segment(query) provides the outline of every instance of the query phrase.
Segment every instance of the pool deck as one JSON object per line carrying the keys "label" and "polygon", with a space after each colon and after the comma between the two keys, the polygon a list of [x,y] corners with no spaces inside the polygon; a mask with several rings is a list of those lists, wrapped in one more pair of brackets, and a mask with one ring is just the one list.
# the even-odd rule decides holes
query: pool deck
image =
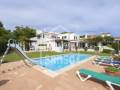
{"label": "pool deck", "polygon": [[[88,89],[95,90],[109,90],[106,84],[103,82],[96,80],[88,80],[84,82],[83,82],[77,77],[75,73],[77,69],[84,68],[89,69],[98,72],[104,72],[104,67],[100,66],[93,65],[91,62],[94,59],[90,60],[74,67],[67,71],[60,74],[55,77],[51,77],[48,75],[40,71],[33,68],[34,67],[29,67],[25,65],[22,61],[14,62],[10,63],[2,64],[0,68],[0,90],[90,90]],[[120,87],[115,87],[115,90],[120,90]]]}

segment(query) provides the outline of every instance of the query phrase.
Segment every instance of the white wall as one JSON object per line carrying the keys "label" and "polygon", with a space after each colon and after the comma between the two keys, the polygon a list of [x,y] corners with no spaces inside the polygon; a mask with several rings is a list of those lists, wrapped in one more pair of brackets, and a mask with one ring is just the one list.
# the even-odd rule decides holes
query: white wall
{"label": "white wall", "polygon": [[75,38],[76,36],[77,41],[79,39],[79,35],[72,33],[64,33],[66,34],[61,34],[57,36],[60,37],[61,40],[63,36],[64,38],[65,36],[67,37],[63,40],[75,40],[74,36]]}
{"label": "white wall", "polygon": [[[45,37],[43,38],[42,36],[41,38],[37,38],[37,37],[35,38],[36,39],[36,43],[32,43],[32,45],[34,45],[35,46],[35,50],[38,50],[42,48],[39,46],[39,44],[45,44],[47,45],[46,48],[45,47],[43,49],[45,48],[45,49],[52,50],[52,51],[63,52],[63,45],[60,46],[58,48],[57,43],[55,41],[56,38],[52,38],[51,35],[55,35],[53,33],[52,34],[50,33],[45,34]],[[61,39],[62,39],[62,37],[66,36],[65,40],[75,40],[75,38],[74,37],[76,37],[76,40],[78,40],[79,39],[79,36],[77,34],[74,34],[74,33],[65,33],[65,34],[58,34],[58,37]],[[41,35],[43,34],[41,33]],[[56,34],[55,34],[56,35]]]}

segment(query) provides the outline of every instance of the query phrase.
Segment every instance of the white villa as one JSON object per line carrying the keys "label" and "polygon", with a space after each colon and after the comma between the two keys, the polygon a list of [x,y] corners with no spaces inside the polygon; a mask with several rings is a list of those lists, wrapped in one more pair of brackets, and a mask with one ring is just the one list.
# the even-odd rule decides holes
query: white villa
{"label": "white villa", "polygon": [[[53,32],[37,32],[36,37],[31,38],[30,41],[30,50],[37,51],[54,51],[58,52],[69,51],[84,51],[87,46],[87,51],[93,51],[91,52],[95,51],[95,46],[97,46],[101,48],[100,50],[101,52],[103,48],[101,43],[95,43],[86,41],[86,39],[93,38],[97,36],[95,35],[86,35],[88,34],[81,36],[80,36],[74,33],[70,32],[59,33]],[[111,36],[111,34],[109,33],[103,33],[99,36],[103,37],[107,36]]]}
{"label": "white villa", "polygon": [[31,43],[30,42],[31,50],[40,51],[52,51],[63,52],[64,49],[68,49],[68,42],[71,42],[71,47],[74,48],[74,44],[79,40],[79,36],[77,34],[71,33],[64,33],[62,34],[50,32],[40,32],[42,33],[37,33],[36,37],[34,37],[30,39]]}

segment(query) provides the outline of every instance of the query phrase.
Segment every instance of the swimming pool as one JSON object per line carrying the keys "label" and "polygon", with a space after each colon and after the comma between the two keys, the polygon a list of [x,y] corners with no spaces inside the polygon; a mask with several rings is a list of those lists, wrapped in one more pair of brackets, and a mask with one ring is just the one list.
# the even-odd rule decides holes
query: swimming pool
{"label": "swimming pool", "polygon": [[38,64],[36,65],[41,66],[51,71],[58,71],[70,65],[77,63],[86,59],[89,57],[90,57],[90,55],[82,54],[62,54],[64,55],[50,56],[51,57],[38,58],[33,60],[33,63]]}

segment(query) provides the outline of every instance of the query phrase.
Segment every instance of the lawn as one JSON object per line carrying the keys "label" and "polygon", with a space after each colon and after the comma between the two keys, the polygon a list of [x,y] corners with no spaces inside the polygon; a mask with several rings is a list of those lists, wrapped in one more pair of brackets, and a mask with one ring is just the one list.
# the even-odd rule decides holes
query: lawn
{"label": "lawn", "polygon": [[[33,58],[43,57],[47,56],[56,55],[62,54],[64,53],[51,52],[28,52],[30,53],[26,53],[28,57]],[[7,62],[9,62],[18,61],[24,59],[16,53],[14,52],[10,52],[12,53],[7,54],[4,59],[5,64]],[[0,58],[1,58],[1,57],[0,56]]]}
{"label": "lawn", "polygon": [[[56,55],[63,54],[72,53],[76,53],[89,54],[95,55],[97,53],[93,52],[88,52],[82,51],[84,52],[66,52],[62,53],[54,52],[33,52],[25,53],[29,56],[27,57],[34,58],[43,57],[47,56]],[[12,52],[8,54],[7,54],[5,58],[4,57],[4,62],[10,62],[22,60],[23,58],[20,57],[17,53],[13,52]],[[106,55],[104,56],[108,55],[107,56],[110,54],[102,53],[99,55]],[[0,58],[1,58],[1,57],[0,56]]]}

